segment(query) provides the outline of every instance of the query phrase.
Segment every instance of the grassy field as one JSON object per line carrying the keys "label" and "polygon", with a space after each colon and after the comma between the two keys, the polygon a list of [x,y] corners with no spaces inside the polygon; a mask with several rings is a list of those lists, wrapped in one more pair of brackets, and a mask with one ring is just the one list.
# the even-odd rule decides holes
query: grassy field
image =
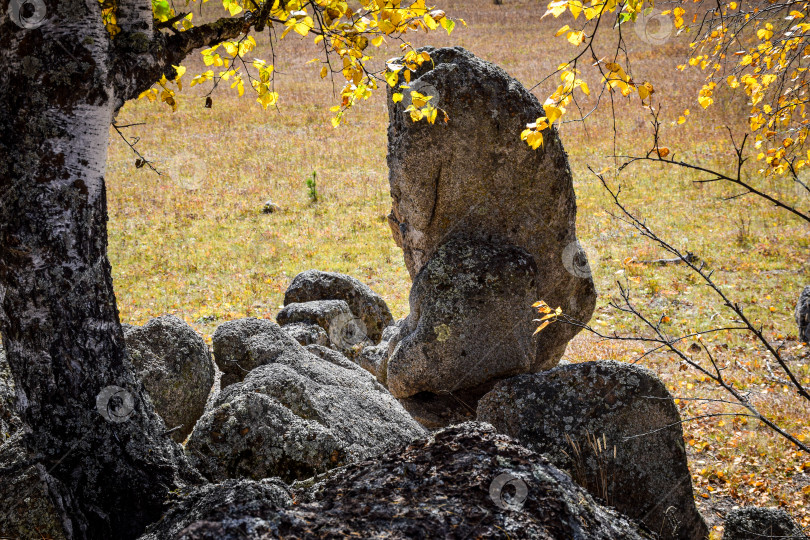
{"label": "grassy field", "polygon": [[[118,124],[146,123],[125,131],[141,138],[138,147],[166,176],[157,176],[146,168],[136,169],[130,149],[113,133],[108,164],[111,257],[122,321],[138,324],[168,312],[182,317],[209,339],[213,329],[224,321],[246,316],[274,318],[287,286],[296,273],[312,268],[348,273],[369,284],[386,299],[397,318],[407,314],[410,279],[384,218],[390,207],[385,156],[387,115],[382,91],[349,116],[350,124],[332,130],[329,108],[337,102],[331,83],[318,78],[319,65],[305,64],[318,54],[310,41],[289,37],[274,44],[280,108],[266,112],[247,95],[241,99],[228,89],[215,91],[213,108],[205,109],[200,91],[182,95],[178,112],[144,100],[128,104],[119,116]],[[792,311],[801,288],[808,283],[810,236],[807,226],[753,198],[721,199],[737,192],[725,185],[694,185],[695,176],[659,166],[635,166],[611,181],[622,184],[625,202],[666,239],[697,254],[714,269],[717,282],[764,324],[769,338],[785,343],[790,360],[805,383],[810,383],[808,346],[797,343]],[[673,332],[723,325],[730,316],[703,285],[680,268],[630,263],[666,255],[609,215],[614,210],[588,165],[598,170],[615,164],[612,153],[643,153],[651,143],[648,119],[636,97],[615,103],[615,120],[608,102],[585,123],[565,124],[560,131],[572,165],[579,207],[578,232],[590,254],[601,299],[591,324],[604,330],[634,331],[638,325],[607,308],[617,280],[629,283],[640,306],[656,316],[669,315]],[[712,418],[684,424],[697,499],[716,528],[716,514],[737,504],[783,505],[810,527],[810,456],[800,454],[760,426],[739,420]],[[744,118],[744,100],[720,97],[709,111],[699,113],[696,98],[702,75],[674,69],[688,51],[683,40],[675,37],[653,46],[631,34],[628,39],[635,77],[652,81],[662,105],[663,143],[682,157],[727,170],[733,153],[722,126],[737,126]],[[495,7],[490,1],[446,1],[441,6],[469,23],[449,37],[444,32],[414,37],[415,44],[460,45],[501,66],[531,88],[575,50],[553,32],[566,21],[543,18],[544,2],[521,1]],[[756,404],[796,435],[810,441],[810,408],[784,386],[766,377],[766,355],[747,337],[719,334],[709,344],[738,386],[749,391]],[[710,384],[665,354],[644,359],[679,397],[719,397]],[[566,357],[575,362],[599,359],[636,360],[641,346],[600,341],[582,332],[570,345]],[[800,196],[789,184],[766,180],[765,186],[791,202]],[[683,417],[725,409],[681,400]],[[310,202],[304,180],[317,172],[318,203]],[[265,33],[255,55],[269,57],[269,40]],[[282,210],[269,216],[260,211],[269,198]],[[203,64],[196,56],[187,62],[189,73],[201,70]],[[672,124],[686,107],[693,112],[682,126]],[[534,89],[541,101],[551,88],[547,82]],[[399,54],[394,45],[378,54],[381,60]],[[586,70],[592,89],[600,82]]]}

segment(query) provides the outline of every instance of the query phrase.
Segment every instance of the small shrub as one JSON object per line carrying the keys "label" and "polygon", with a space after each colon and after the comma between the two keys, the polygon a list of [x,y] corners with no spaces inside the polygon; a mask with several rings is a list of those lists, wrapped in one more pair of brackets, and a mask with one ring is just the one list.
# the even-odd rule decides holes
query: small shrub
{"label": "small shrub", "polygon": [[307,194],[309,198],[312,203],[317,203],[319,198],[317,188],[316,175],[316,171],[313,171],[312,175],[306,179],[305,183],[307,190]]}

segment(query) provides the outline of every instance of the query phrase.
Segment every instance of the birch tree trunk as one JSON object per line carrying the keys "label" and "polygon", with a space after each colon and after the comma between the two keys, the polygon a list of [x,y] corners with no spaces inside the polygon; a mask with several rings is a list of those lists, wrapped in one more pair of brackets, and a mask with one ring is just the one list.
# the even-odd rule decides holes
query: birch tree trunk
{"label": "birch tree trunk", "polygon": [[[107,215],[104,174],[111,119],[127,96],[115,90],[125,87],[112,71],[116,59],[112,41],[102,24],[98,0],[47,2],[47,21],[38,27],[28,6],[28,28],[9,17],[9,0],[0,0],[0,204],[0,331],[16,385],[19,413],[25,424],[24,441],[68,538],[134,538],[150,523],[160,518],[168,491],[200,478],[186,465],[181,448],[162,432],[165,428],[135,378],[126,357],[107,253]],[[151,4],[145,1],[131,13],[147,14],[151,26]]]}

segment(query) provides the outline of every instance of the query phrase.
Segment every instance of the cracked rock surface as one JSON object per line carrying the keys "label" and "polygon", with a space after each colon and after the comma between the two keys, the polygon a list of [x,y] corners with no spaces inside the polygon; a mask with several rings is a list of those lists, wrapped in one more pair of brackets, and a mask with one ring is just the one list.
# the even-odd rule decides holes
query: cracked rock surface
{"label": "cracked rock surface", "polygon": [[465,423],[445,429],[369,461],[349,465],[308,482],[295,484],[291,491],[297,504],[289,505],[291,498],[276,483],[245,481],[208,486],[182,495],[162,521],[152,526],[142,540],[226,540],[248,538],[314,538],[339,539],[350,537],[393,539],[432,538],[510,538],[598,540],[637,540],[654,538],[650,533],[614,510],[602,506],[544,458],[524,448],[484,423]]}

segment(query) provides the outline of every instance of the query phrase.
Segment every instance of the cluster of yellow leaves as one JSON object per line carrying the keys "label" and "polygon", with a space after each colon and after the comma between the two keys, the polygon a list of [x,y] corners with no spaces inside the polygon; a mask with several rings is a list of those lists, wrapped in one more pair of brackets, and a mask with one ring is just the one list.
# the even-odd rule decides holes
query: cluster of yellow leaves
{"label": "cluster of yellow leaves", "polygon": [[117,23],[116,11],[117,9],[117,0],[99,0],[102,11],[102,20],[105,27],[110,36],[115,37],[120,32],[120,28]]}
{"label": "cluster of yellow leaves", "polygon": [[[387,83],[393,88],[399,84],[398,91],[392,94],[392,100],[396,103],[401,102],[404,97],[403,91],[409,91],[411,102],[405,110],[410,116],[413,122],[417,122],[423,119],[427,120],[430,124],[434,124],[440,111],[444,116],[445,123],[449,120],[447,113],[430,102],[435,96],[423,94],[417,91],[411,90],[409,85],[412,74],[422,65],[427,62],[431,62],[431,57],[426,51],[418,52],[406,44],[401,47],[407,51],[400,61],[394,60],[387,62],[387,68],[384,76]],[[445,20],[442,12],[440,20]],[[399,81],[402,75],[403,82]]]}
{"label": "cluster of yellow leaves", "polygon": [[[227,41],[203,50],[202,55],[205,65],[222,68],[216,74],[212,68],[192,78],[191,86],[204,83],[210,80],[218,80],[230,82],[230,88],[235,88],[240,96],[244,95],[244,76],[248,76],[250,81],[258,96],[257,101],[266,107],[275,103],[270,87],[270,82],[274,67],[257,58],[251,63],[258,72],[258,78],[254,78],[249,74],[243,75],[242,66],[236,64],[237,59],[250,52],[256,47],[255,39],[248,34],[238,41]],[[223,57],[217,52],[221,47],[227,55]]]}
{"label": "cluster of yellow leaves", "polygon": [[176,77],[171,82],[163,75],[157,85],[161,90],[155,87],[141,93],[138,99],[146,98],[153,102],[158,100],[158,98],[172,108],[173,111],[176,111],[178,107],[175,91],[171,88],[171,84],[175,84],[178,90],[182,90],[182,82],[181,78],[185,73],[187,69],[183,66],[173,66],[176,71]]}
{"label": "cluster of yellow leaves", "polygon": [[[396,86],[399,81],[400,72],[406,84],[410,82],[412,72],[416,71],[423,63],[431,61],[430,55],[426,52],[418,52],[410,48],[402,58],[403,62],[391,61],[387,62],[387,69],[384,76],[387,83],[392,87]],[[410,47],[407,45],[403,45],[403,50]]]}
{"label": "cluster of yellow leaves", "polygon": [[[706,82],[698,93],[698,102],[704,109],[713,104],[718,82],[733,91],[743,91],[748,98],[749,110],[748,127],[754,136],[757,159],[765,163],[759,172],[765,175],[778,175],[805,167],[810,161],[810,154],[805,156],[800,151],[807,138],[810,127],[806,114],[805,106],[808,99],[806,58],[810,57],[810,45],[805,41],[810,24],[803,22],[808,13],[808,1],[787,1],[781,4],[779,11],[769,14],[757,7],[739,11],[737,2],[724,3],[721,18],[718,13],[712,22],[690,46],[701,54],[693,54],[687,63],[678,67],[681,71],[691,66],[707,72]],[[677,7],[674,11],[676,27],[683,26],[683,10]],[[732,74],[722,77],[718,74],[724,69]],[[685,122],[684,114],[678,120],[679,124]]]}
{"label": "cluster of yellow leaves", "polygon": [[680,6],[673,9],[672,11],[668,10],[662,12],[663,17],[671,13],[673,16],[673,22],[676,28],[680,29],[684,27],[685,23],[683,17],[685,10]]}
{"label": "cluster of yellow leaves", "polygon": [[[371,58],[363,53],[370,43],[377,48],[383,44],[386,36],[400,35],[410,31],[422,29],[426,31],[434,30],[440,27],[451,33],[456,23],[441,10],[428,8],[423,0],[418,0],[405,9],[400,2],[384,2],[378,1],[360,2],[366,4],[367,14],[358,21],[362,25],[348,34],[344,33],[330,34],[332,48],[342,59],[343,65],[342,73],[347,82],[341,92],[342,104],[331,108],[336,114],[331,123],[336,126],[340,123],[343,113],[358,101],[370,97],[371,91],[377,89],[377,81],[366,71],[366,64]],[[400,46],[406,52],[401,63],[388,61],[384,77],[387,83],[392,87],[398,85],[400,73],[406,82],[410,82],[411,73],[425,62],[431,60],[427,52],[417,52],[406,42]],[[426,118],[431,123],[435,121],[438,111],[431,104],[410,111],[412,117]],[[324,78],[328,72],[323,68],[321,74]]]}
{"label": "cluster of yellow leaves", "polygon": [[[445,29],[450,34],[457,23],[448,17],[444,11],[427,6],[424,0],[361,0],[351,3],[346,0],[269,0],[270,4],[268,25],[283,24],[282,39],[292,32],[302,37],[314,34],[314,45],[325,53],[320,73],[321,79],[332,73],[340,73],[346,82],[341,91],[341,104],[331,109],[338,114],[331,120],[334,126],[339,125],[345,111],[361,100],[367,99],[378,86],[376,76],[366,67],[370,60],[369,45],[380,47],[388,36],[398,38],[409,31]],[[227,42],[201,51],[206,65],[221,68],[217,73],[212,69],[195,76],[192,85],[221,80],[232,81],[231,87],[236,88],[240,95],[244,92],[244,78],[249,79],[259,102],[265,109],[278,101],[278,94],[272,90],[273,66],[260,59],[248,62],[258,73],[247,73],[245,61],[237,62],[257,45],[251,35],[245,35],[239,41]],[[384,77],[393,86],[397,81],[401,70],[406,67],[404,78],[409,81],[411,72],[430,57],[425,53],[416,53],[408,43],[403,43],[403,50],[410,49],[406,55],[404,66],[393,69],[390,63]],[[259,14],[264,7],[251,0],[223,0],[223,7],[230,16],[237,16],[247,8]],[[166,21],[175,17],[175,10],[164,0],[152,0],[155,21]],[[425,106],[417,108],[413,114],[435,121],[437,112],[427,97]],[[174,23],[176,31],[184,31],[194,26],[190,15]],[[158,88],[142,95],[156,100]],[[225,50],[227,56],[219,53],[220,47]]]}
{"label": "cluster of yellow leaves", "polygon": [[[549,128],[567,112],[567,107],[574,98],[574,90],[578,88],[586,95],[590,95],[590,89],[586,82],[576,76],[581,72],[567,64],[562,64],[558,68],[562,82],[543,104],[545,116],[538,118],[535,122],[527,124],[526,128],[521,134],[521,138],[533,149],[539,148],[543,143],[542,131]],[[619,64],[614,62],[605,62],[602,83],[610,91],[615,91],[626,97],[636,90],[643,104],[655,91],[650,82],[635,83]]]}
{"label": "cluster of yellow leaves", "polygon": [[[672,17],[674,27],[681,33],[700,29],[699,35],[691,45],[694,52],[687,63],[677,67],[682,71],[691,66],[707,72],[706,81],[698,93],[697,102],[703,110],[714,104],[719,83],[733,90],[740,88],[750,100],[749,127],[755,138],[755,147],[760,150],[756,158],[766,164],[759,172],[766,174],[780,174],[805,167],[810,163],[810,152],[800,154],[810,130],[806,107],[810,92],[806,64],[810,54],[810,43],[806,42],[810,29],[810,22],[806,22],[810,4],[807,0],[784,0],[772,14],[758,7],[746,7],[746,12],[734,1],[723,3],[713,9],[714,18],[689,17],[681,4],[660,14]],[[575,28],[566,24],[555,33],[576,47],[590,47],[596,30],[605,14],[615,12],[616,25],[635,20],[639,14],[647,14],[653,7],[652,0],[593,0],[586,2],[575,0],[552,0],[545,15],[559,17],[569,11],[575,22],[583,15],[582,27]],[[546,116],[527,126],[521,136],[535,150],[542,145],[542,131],[564,114],[577,80],[568,69],[569,63],[559,67],[565,83],[545,101]],[[637,83],[616,61],[597,60],[603,74],[602,83],[606,89],[626,97],[637,91],[643,105],[655,90],[650,82]],[[688,108],[677,118],[677,124],[684,124],[690,112]],[[732,71],[731,75],[719,76],[724,69]],[[701,22],[697,28],[691,28],[700,18]]]}
{"label": "cluster of yellow leaves", "polygon": [[[594,0],[584,3],[578,0],[554,0],[548,4],[548,9],[544,16],[551,15],[556,18],[569,11],[575,21],[583,14],[586,26],[580,29],[572,28],[566,24],[557,31],[555,36],[564,36],[571,45],[578,47],[591,37],[586,32],[589,21],[597,24],[604,13],[620,11],[618,22],[635,21],[639,14],[652,7],[651,0],[628,0],[620,4],[617,0]],[[543,131],[549,128],[566,113],[567,108],[574,96],[574,89],[578,88],[586,95],[590,95],[590,90],[586,82],[576,77],[581,73],[570,62],[558,66],[562,83],[544,103],[544,116],[529,124],[521,134],[521,138],[534,150],[543,145]],[[650,82],[636,83],[617,62],[597,61],[604,66],[602,84],[611,92],[617,92],[626,97],[637,91],[642,102],[650,97],[655,90]]]}
{"label": "cluster of yellow leaves", "polygon": [[548,325],[557,320],[558,317],[562,315],[562,310],[560,306],[553,310],[548,306],[546,302],[541,300],[533,304],[533,307],[537,309],[538,313],[544,315],[540,318],[533,321],[539,323],[538,328],[534,331],[533,335],[535,335],[544,329]]}

